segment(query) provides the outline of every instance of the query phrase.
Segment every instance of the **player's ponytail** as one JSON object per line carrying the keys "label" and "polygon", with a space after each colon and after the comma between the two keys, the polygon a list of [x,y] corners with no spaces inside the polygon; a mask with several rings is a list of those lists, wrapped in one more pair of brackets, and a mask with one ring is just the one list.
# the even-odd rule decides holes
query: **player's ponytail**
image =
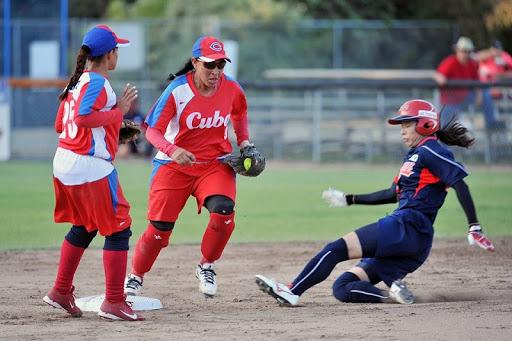
{"label": "player's ponytail", "polygon": [[173,80],[177,77],[185,74],[194,69],[193,65],[191,60],[189,59],[181,69],[175,73],[170,73],[167,79],[168,83],[169,82]]}
{"label": "player's ponytail", "polygon": [[70,78],[68,84],[62,93],[58,97],[59,100],[62,101],[66,99],[68,92],[76,86],[80,77],[83,73],[85,68],[86,63],[90,53],[90,50],[87,46],[83,45],[80,49],[78,54],[77,59],[76,65],[74,73]]}
{"label": "player's ponytail", "polygon": [[471,146],[475,141],[475,139],[467,128],[454,118],[443,128],[436,133],[436,134],[440,141],[447,145],[454,145],[463,147],[467,148]]}

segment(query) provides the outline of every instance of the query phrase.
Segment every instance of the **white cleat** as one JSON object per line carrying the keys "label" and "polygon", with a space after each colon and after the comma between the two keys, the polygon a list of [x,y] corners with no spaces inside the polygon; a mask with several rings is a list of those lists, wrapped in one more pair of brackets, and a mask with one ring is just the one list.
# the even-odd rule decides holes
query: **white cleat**
{"label": "white cleat", "polygon": [[293,294],[287,286],[281,283],[279,283],[273,280],[261,275],[256,275],[255,281],[259,288],[264,292],[268,294],[276,299],[280,305],[289,306],[297,306],[300,296]]}
{"label": "white cleat", "polygon": [[199,280],[199,291],[208,297],[212,297],[216,294],[217,290],[216,278],[216,274],[214,270],[214,263],[205,263],[197,265],[196,270],[196,276]]}
{"label": "white cleat", "polygon": [[141,277],[131,274],[130,274],[125,278],[124,293],[128,296],[138,296],[141,294],[143,286],[143,280]]}
{"label": "white cleat", "polygon": [[403,304],[410,304],[414,303],[415,299],[415,298],[412,292],[408,289],[406,284],[405,281],[401,280],[395,280],[392,284],[389,290],[389,297],[398,303]]}

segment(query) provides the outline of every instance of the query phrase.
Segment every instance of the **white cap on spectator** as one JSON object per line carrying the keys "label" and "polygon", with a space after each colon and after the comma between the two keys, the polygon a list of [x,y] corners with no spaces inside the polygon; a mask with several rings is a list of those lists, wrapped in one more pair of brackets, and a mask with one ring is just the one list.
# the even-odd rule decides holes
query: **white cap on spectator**
{"label": "white cap on spectator", "polygon": [[455,45],[455,48],[458,50],[473,51],[474,49],[474,45],[472,41],[467,37],[461,36],[458,40]]}

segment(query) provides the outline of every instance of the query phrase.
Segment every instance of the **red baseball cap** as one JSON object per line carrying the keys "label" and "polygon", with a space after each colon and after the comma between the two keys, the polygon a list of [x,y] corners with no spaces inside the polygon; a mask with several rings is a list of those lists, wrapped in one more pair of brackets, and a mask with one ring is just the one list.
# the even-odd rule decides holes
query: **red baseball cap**
{"label": "red baseball cap", "polygon": [[230,62],[232,61],[226,56],[224,48],[224,44],[218,39],[212,36],[202,36],[196,40],[193,46],[192,52],[192,56],[201,60],[205,62],[210,62],[221,59],[224,59]]}

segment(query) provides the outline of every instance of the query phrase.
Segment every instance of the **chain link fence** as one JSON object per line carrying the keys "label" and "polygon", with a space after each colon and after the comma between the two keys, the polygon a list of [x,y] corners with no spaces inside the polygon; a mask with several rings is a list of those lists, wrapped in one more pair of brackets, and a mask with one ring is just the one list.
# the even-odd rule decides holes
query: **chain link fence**
{"label": "chain link fence", "polygon": [[[402,143],[399,127],[387,125],[387,119],[395,114],[402,103],[413,98],[429,100],[442,110],[442,117],[447,109],[440,104],[440,91],[432,81],[358,81],[351,81],[325,82],[321,85],[313,84],[306,88],[300,84],[288,82],[247,83],[251,120],[251,130],[257,144],[273,158],[281,160],[309,160],[315,162],[326,162],[355,161],[378,162],[401,159],[406,148]],[[512,163],[512,97],[507,95],[494,100],[493,124],[486,121],[482,106],[474,102],[462,105],[453,112],[456,116],[471,132],[476,140],[471,148],[450,147],[458,157],[464,161],[492,163]],[[475,82],[462,82],[471,86],[466,90],[476,92],[489,90],[485,86]],[[460,84],[454,81],[452,86],[442,91],[460,91]],[[500,88],[505,93],[512,92],[512,82]]]}
{"label": "chain link fence", "polygon": [[[354,78],[342,81],[313,80],[309,79],[296,80],[292,86],[264,79],[266,70],[280,68],[292,69],[299,73],[305,68],[311,69],[402,69],[417,70],[418,76],[426,70],[434,69],[442,58],[450,53],[452,43],[458,35],[457,26],[446,22],[316,21],[257,23],[226,22],[213,18],[185,18],[177,20],[145,20],[133,22],[115,22],[110,25],[123,25],[141,31],[139,45],[143,52],[141,67],[113,72],[111,80],[115,90],[121,91],[126,82],[135,83],[141,92],[140,105],[145,113],[162,91],[168,73],[177,71],[189,57],[192,43],[200,34],[213,34],[238,43],[238,78],[245,87],[248,99],[252,137],[271,158],[282,160],[308,160],[316,162],[362,161],[376,162],[399,158],[403,152],[398,129],[386,125],[386,120],[406,99],[423,98],[441,104],[441,93],[432,81],[408,79],[399,84],[392,80],[371,81]],[[50,158],[56,140],[52,129],[60,88],[50,87],[11,88],[11,115],[13,158]],[[511,98],[509,85],[503,85],[500,95],[492,98],[494,105],[493,113],[500,123],[493,127],[488,127],[483,108],[472,103],[456,109],[465,123],[475,132],[477,143],[470,151],[454,149],[462,158],[480,162],[512,162],[510,129]],[[53,19],[43,20],[12,20],[12,42],[13,77],[28,77],[30,73],[29,44],[41,40],[59,40],[59,23]],[[73,68],[75,55],[80,46],[83,33],[97,22],[89,20],[71,19],[69,25],[70,48],[68,57],[69,73]],[[42,142],[35,148],[25,144],[35,136]],[[120,51],[120,59],[129,58]],[[475,90],[481,85],[473,84]],[[40,60],[42,64],[50,61]]]}

